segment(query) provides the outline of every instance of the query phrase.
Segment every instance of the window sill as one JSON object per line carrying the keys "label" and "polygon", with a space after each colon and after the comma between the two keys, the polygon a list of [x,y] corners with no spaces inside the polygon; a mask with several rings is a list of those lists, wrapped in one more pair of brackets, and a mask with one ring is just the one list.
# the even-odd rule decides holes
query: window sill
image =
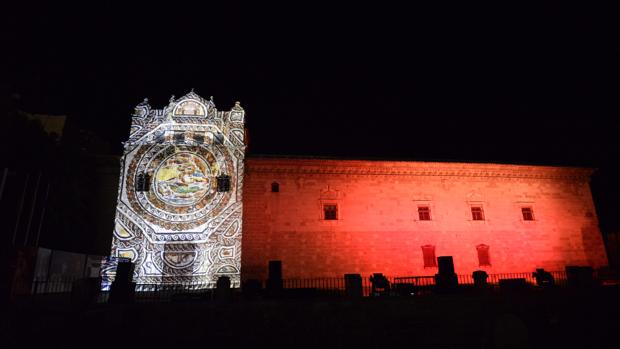
{"label": "window sill", "polygon": [[337,225],[340,221],[341,223],[342,219],[332,220],[319,219],[319,224],[328,225]]}

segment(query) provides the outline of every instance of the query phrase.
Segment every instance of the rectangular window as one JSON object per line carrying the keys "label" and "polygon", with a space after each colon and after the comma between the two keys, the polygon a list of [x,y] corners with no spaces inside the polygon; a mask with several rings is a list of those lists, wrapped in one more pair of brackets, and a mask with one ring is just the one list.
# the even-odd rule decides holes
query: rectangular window
{"label": "rectangular window", "polygon": [[180,131],[175,131],[174,135],[174,139],[175,143],[184,143],[185,141],[185,136],[184,132]]}
{"label": "rectangular window", "polygon": [[221,133],[218,132],[214,134],[214,143],[218,145],[222,145],[224,142],[224,135]]}
{"label": "rectangular window", "polygon": [[148,192],[150,187],[150,177],[149,175],[144,173],[140,173],[137,177],[136,182],[136,189],[134,189],[138,192]]}
{"label": "rectangular window", "polygon": [[230,189],[230,176],[226,175],[222,175],[217,177],[217,191],[220,192],[228,192]]}
{"label": "rectangular window", "polygon": [[419,206],[418,209],[419,220],[422,221],[427,221],[431,220],[430,212],[430,208],[427,206]]}
{"label": "rectangular window", "polygon": [[472,206],[471,208],[472,220],[476,220],[479,221],[484,220],[484,216],[482,207],[478,206]]}
{"label": "rectangular window", "polygon": [[481,245],[476,246],[478,257],[479,262],[479,266],[491,266],[489,251],[489,246],[484,244],[479,244]]}
{"label": "rectangular window", "polygon": [[201,144],[205,142],[205,140],[204,133],[199,133],[195,132],[193,136],[194,141],[199,144]]}
{"label": "rectangular window", "polygon": [[333,204],[327,204],[323,206],[324,220],[337,220],[338,215],[337,214],[337,205]]}
{"label": "rectangular window", "polygon": [[165,133],[164,131],[160,131],[153,135],[153,140],[158,143],[163,143],[165,140]]}
{"label": "rectangular window", "polygon": [[436,258],[435,253],[435,246],[431,245],[427,245],[420,247],[422,248],[423,256],[424,268],[436,268],[437,266]]}
{"label": "rectangular window", "polygon": [[524,207],[520,210],[522,211],[523,220],[526,221],[532,221],[534,220],[533,211],[531,207]]}

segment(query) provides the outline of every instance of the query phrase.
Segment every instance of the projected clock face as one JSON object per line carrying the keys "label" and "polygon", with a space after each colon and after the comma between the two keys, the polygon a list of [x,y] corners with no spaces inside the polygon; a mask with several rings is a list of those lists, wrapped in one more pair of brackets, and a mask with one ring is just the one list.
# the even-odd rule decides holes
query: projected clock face
{"label": "projected clock face", "polygon": [[[127,181],[127,196],[130,206],[148,221],[167,229],[176,231],[193,229],[204,223],[223,209],[231,196],[231,192],[218,192],[215,177],[220,173],[230,173],[233,166],[230,154],[224,149],[212,149],[201,146],[157,145],[141,147],[137,150],[129,166],[129,173]],[[136,191],[135,186],[137,175],[143,173],[147,175],[152,180],[148,191]]]}
{"label": "projected clock face", "polygon": [[229,276],[234,287],[240,287],[242,218],[243,214],[242,194],[245,150],[244,126],[245,112],[238,102],[230,111],[218,111],[212,100],[206,100],[192,92],[178,99],[173,99],[162,109],[153,109],[146,100],[138,105],[132,118],[131,131],[121,162],[121,174],[111,252],[112,258],[102,266],[102,288],[108,290],[115,276],[116,265],[114,257],[130,258],[135,265],[133,280],[145,290],[151,289],[151,285],[195,285],[199,288],[213,288],[221,275]]}
{"label": "projected clock face", "polygon": [[154,192],[158,199],[168,204],[181,206],[194,204],[201,200],[209,191],[209,185],[211,181],[211,171],[206,161],[200,157],[194,154],[186,152],[176,153],[163,160],[156,170],[153,180],[154,184]]}

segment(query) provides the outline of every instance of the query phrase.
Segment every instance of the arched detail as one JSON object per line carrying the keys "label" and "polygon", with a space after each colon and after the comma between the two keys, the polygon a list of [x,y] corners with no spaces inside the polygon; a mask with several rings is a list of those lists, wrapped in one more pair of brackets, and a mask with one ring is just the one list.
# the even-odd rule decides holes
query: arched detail
{"label": "arched detail", "polygon": [[203,117],[207,115],[207,107],[202,103],[197,100],[193,99],[186,99],[179,102],[175,107],[173,112],[173,116],[198,116]]}

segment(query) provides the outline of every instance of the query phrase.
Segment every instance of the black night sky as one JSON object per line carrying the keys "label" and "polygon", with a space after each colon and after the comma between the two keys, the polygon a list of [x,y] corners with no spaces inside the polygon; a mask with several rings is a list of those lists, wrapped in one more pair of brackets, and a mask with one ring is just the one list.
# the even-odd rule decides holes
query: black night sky
{"label": "black night sky", "polygon": [[352,158],[477,161],[588,166],[600,168],[593,180],[593,190],[603,231],[620,231],[620,220],[615,217],[620,207],[617,160],[620,155],[617,121],[619,105],[617,20],[604,8],[578,7],[555,1],[524,7],[516,5],[442,6],[436,8],[357,5],[341,8],[310,3],[296,8],[264,5],[196,8],[174,3],[155,9],[153,4],[132,7],[85,3],[81,8],[26,4],[5,21],[2,60],[7,60],[0,84],[4,96],[20,95],[20,108],[28,112],[69,115],[71,123],[92,131],[110,143],[114,154],[121,154],[121,142],[127,139],[132,108],[147,96],[153,108],[163,108],[172,94],[179,97],[193,89],[205,98],[213,95],[217,108],[227,111],[238,99],[247,112],[251,154],[319,155]]}

